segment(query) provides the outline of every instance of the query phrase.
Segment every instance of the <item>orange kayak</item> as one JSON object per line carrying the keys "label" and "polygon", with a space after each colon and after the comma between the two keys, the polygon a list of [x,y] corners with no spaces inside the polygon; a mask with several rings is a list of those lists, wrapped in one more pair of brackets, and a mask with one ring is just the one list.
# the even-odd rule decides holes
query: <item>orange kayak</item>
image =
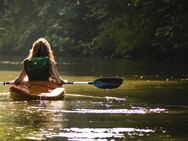
{"label": "orange kayak", "polygon": [[61,87],[61,86],[54,82],[50,81],[27,81],[22,83],[18,85],[11,85],[9,89],[10,93],[10,97],[14,100],[60,100],[64,99],[64,88]]}

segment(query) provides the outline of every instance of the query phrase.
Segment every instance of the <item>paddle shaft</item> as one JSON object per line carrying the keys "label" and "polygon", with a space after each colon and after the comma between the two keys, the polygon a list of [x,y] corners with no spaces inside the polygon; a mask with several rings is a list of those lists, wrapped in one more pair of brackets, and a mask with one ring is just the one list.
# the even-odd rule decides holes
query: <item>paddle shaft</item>
{"label": "paddle shaft", "polygon": [[[93,84],[93,82],[68,82],[68,84]],[[0,86],[1,85],[11,84],[11,82],[0,82]]]}
{"label": "paddle shaft", "polygon": [[68,82],[68,84],[93,84],[93,82]]}
{"label": "paddle shaft", "polygon": [[0,82],[0,86],[1,85],[11,84],[11,82]]}
{"label": "paddle shaft", "polygon": [[[123,79],[121,78],[99,78],[94,81],[84,82],[72,82],[70,81],[66,84],[86,84],[93,85],[98,88],[107,89],[112,89],[117,88],[123,83]],[[1,85],[11,84],[13,82],[0,82],[0,86]]]}

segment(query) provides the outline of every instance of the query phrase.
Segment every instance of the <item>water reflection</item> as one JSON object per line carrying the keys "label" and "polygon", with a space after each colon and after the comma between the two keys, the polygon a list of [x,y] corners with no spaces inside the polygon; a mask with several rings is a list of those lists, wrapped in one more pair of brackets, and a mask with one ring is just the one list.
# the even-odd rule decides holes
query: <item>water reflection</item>
{"label": "water reflection", "polygon": [[[148,108],[147,110],[147,108],[139,107],[133,107],[130,109],[82,109],[66,110],[61,110],[57,112],[66,113],[72,113],[87,114],[142,114],[157,113],[167,113],[167,110],[166,109],[156,108],[152,109]],[[55,112],[54,110],[51,112]]]}
{"label": "water reflection", "polygon": [[[88,141],[93,140],[97,140],[118,139],[126,139],[126,136],[130,136],[130,137],[134,135],[135,136],[143,136],[147,134],[148,135],[151,133],[155,132],[154,130],[150,129],[129,128],[128,128],[63,128],[60,130],[61,132],[54,135],[49,133],[42,133],[39,135],[48,138],[56,138],[54,139],[62,138],[66,138],[69,140],[83,140]],[[29,138],[28,136],[27,139]]]}
{"label": "water reflection", "polygon": [[[146,125],[138,127],[136,125],[128,125],[131,123],[129,117],[125,118],[124,115],[132,115],[157,114],[168,113],[168,109],[160,108],[153,106],[149,105],[145,106],[134,106],[131,103],[127,102],[125,98],[115,97],[104,97],[104,99],[82,100],[53,101],[11,101],[4,103],[0,103],[1,108],[0,119],[1,124],[3,123],[7,126],[6,129],[7,132],[2,134],[1,137],[6,138],[7,135],[15,137],[22,140],[24,139],[29,140],[43,140],[50,139],[55,140],[59,139],[78,140],[98,140],[117,139],[121,139],[142,137],[146,137],[152,134],[157,134],[155,128],[150,128]],[[106,107],[106,103],[110,101],[111,107]],[[122,108],[123,103],[124,103],[127,108]],[[16,133],[21,133],[22,135],[17,136]],[[126,127],[126,125],[125,121],[129,121]],[[108,125],[108,124],[112,124],[112,127]],[[138,122],[137,120],[137,125],[139,125]]]}
{"label": "water reflection", "polygon": [[[188,69],[187,65],[183,64],[168,64],[155,63],[143,62],[135,61],[127,59],[113,59],[89,58],[57,58],[58,66],[59,70],[62,70],[63,75],[80,76],[123,76],[121,77],[126,76],[125,78],[139,79],[153,79],[167,79],[171,80],[183,78],[181,79],[187,79],[188,77]],[[22,61],[24,57],[12,57],[14,58],[6,57],[0,57],[0,70],[20,70],[21,68]]]}
{"label": "water reflection", "polygon": [[[87,140],[85,141],[94,140],[156,140],[187,140],[188,122],[187,114],[188,112],[187,94],[188,90],[187,83],[188,85],[188,69],[187,65],[181,66],[171,66],[152,64],[141,64],[130,61],[122,60],[107,60],[94,61],[88,60],[81,60],[77,59],[72,61],[63,60],[64,64],[59,61],[59,67],[63,74],[63,77],[69,80],[87,81],[96,79],[96,76],[113,76],[118,75],[125,77],[125,83],[118,89],[110,91],[107,93],[94,87],[85,85],[79,86],[65,86],[66,91],[65,100],[61,101],[11,101],[8,97],[8,86],[2,86],[0,89],[0,139],[5,140]],[[14,61],[12,62],[0,61],[0,70],[6,70],[0,72],[1,81],[13,80],[17,76],[19,72],[15,70],[21,70],[21,63]],[[6,71],[8,70],[13,70],[15,71]],[[98,64],[95,62],[101,62]]]}
{"label": "water reflection", "polygon": [[13,61],[0,61],[0,64],[4,64],[17,65],[21,65],[22,63],[23,62]]}
{"label": "water reflection", "polygon": [[9,99],[9,93],[7,92],[0,92],[0,101],[8,101]]}

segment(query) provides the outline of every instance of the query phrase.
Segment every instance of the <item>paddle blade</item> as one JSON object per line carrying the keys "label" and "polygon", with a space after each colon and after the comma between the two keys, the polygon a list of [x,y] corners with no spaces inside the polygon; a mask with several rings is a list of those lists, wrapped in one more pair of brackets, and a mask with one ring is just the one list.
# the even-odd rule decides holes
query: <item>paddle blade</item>
{"label": "paddle blade", "polygon": [[108,89],[112,89],[117,88],[123,83],[123,79],[121,78],[98,78],[100,79],[96,79],[93,83],[97,88]]}

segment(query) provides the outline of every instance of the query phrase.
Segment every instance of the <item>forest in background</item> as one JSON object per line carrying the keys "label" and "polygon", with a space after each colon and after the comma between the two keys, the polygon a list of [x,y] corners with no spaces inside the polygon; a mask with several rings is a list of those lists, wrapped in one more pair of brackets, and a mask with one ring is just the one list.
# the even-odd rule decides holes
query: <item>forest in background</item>
{"label": "forest in background", "polygon": [[107,0],[0,0],[0,55],[26,55],[32,44],[37,38],[44,37],[48,40],[57,56],[75,57],[80,56],[96,56],[110,58],[119,58],[127,57],[160,61],[164,60],[177,61],[188,61],[188,7],[187,9],[188,1],[186,0]]}

